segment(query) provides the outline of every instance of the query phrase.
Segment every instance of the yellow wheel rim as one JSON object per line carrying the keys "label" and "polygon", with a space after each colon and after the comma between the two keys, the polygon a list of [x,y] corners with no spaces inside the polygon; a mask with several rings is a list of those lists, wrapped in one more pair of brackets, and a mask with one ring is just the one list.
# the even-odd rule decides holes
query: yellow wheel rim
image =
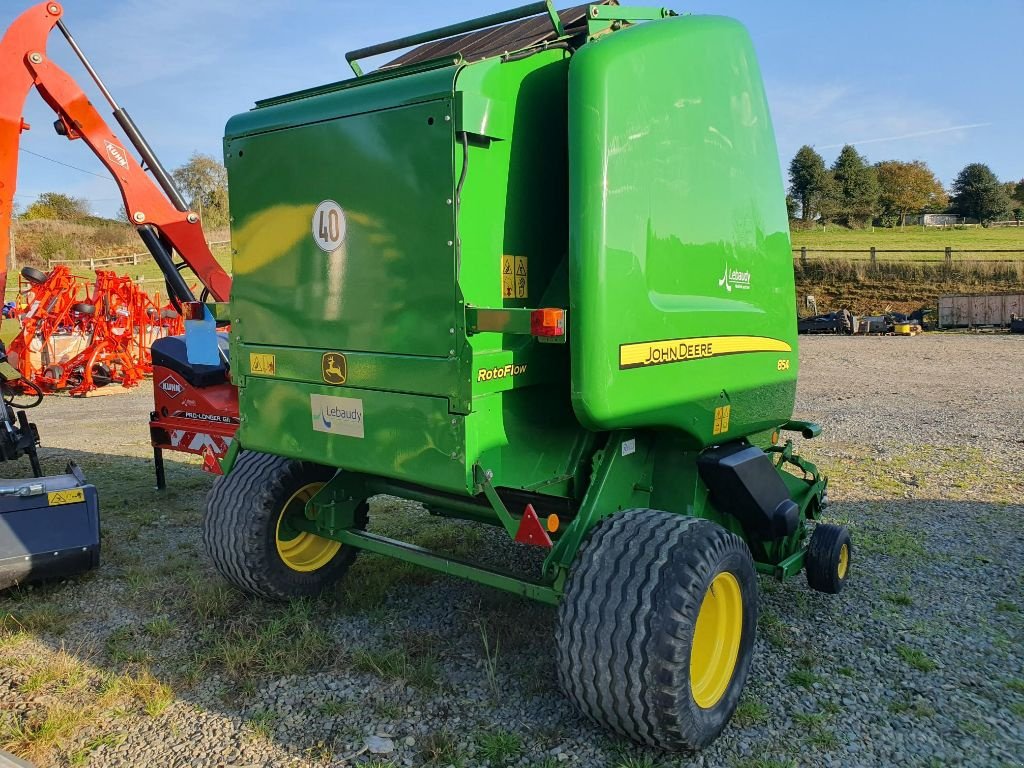
{"label": "yellow wheel rim", "polygon": [[840,580],[845,579],[848,570],[850,557],[849,552],[849,547],[847,544],[843,544],[840,550],[837,567],[838,576]]}
{"label": "yellow wheel rim", "polygon": [[316,571],[329,563],[341,548],[341,543],[306,532],[291,529],[288,520],[304,516],[305,505],[325,483],[309,483],[295,492],[283,506],[277,522],[276,531],[276,545],[278,554],[285,565],[292,570],[305,573]]}
{"label": "yellow wheel rim", "polygon": [[690,665],[690,681],[693,700],[703,709],[712,709],[723,697],[733,677],[738,656],[743,626],[743,599],[738,580],[730,572],[721,572],[714,578],[703,599],[694,629]]}

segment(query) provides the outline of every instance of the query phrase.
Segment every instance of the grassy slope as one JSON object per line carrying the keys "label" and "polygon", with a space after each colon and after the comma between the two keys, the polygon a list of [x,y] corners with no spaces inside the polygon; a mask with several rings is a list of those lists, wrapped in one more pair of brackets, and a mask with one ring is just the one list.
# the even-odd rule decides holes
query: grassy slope
{"label": "grassy slope", "polygon": [[[806,271],[796,266],[798,300],[809,294],[815,296],[819,313],[846,307],[857,314],[877,314],[887,309],[908,312],[923,306],[936,307],[939,296],[956,293],[985,294],[1024,291],[1024,253],[970,253],[972,249],[1024,249],[1024,227],[947,229],[919,227],[852,230],[830,225],[827,229],[793,230],[793,248],[824,249],[915,249],[936,250],[954,248],[954,269],[948,273],[942,270],[943,253],[879,254],[880,270],[876,273],[867,267],[868,253],[808,253],[810,268]],[[910,263],[924,260],[935,261],[932,265]],[[1010,259],[1016,264],[995,264]],[[883,262],[902,262],[887,265]]]}

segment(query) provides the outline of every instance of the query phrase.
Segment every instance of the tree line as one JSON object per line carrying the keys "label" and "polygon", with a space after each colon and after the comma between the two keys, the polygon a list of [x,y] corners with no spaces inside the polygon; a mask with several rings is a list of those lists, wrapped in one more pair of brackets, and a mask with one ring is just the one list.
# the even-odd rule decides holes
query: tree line
{"label": "tree line", "polygon": [[950,213],[983,223],[1009,219],[1024,220],[1024,179],[1002,183],[986,164],[970,163],[960,171],[948,192],[925,162],[889,160],[872,164],[851,145],[844,146],[832,166],[828,167],[821,155],[806,144],[799,149],[789,165],[789,194],[787,201],[790,219],[804,224],[833,222],[851,227],[863,227],[877,220],[884,226],[905,225],[907,215],[922,213]]}
{"label": "tree line", "polygon": [[[211,156],[195,152],[187,162],[172,173],[175,183],[192,210],[199,214],[205,227],[209,229],[225,226],[229,221],[227,172],[223,165]],[[42,194],[17,217],[24,220],[52,219],[79,222],[93,218],[89,201],[60,193],[48,192]],[[126,223],[132,223],[122,206],[116,218]]]}

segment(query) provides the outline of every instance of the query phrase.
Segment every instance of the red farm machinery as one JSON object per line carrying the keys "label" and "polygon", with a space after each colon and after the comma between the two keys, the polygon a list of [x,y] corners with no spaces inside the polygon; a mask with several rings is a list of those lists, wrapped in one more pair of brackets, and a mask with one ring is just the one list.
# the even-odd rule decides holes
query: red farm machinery
{"label": "red farm machinery", "polygon": [[[54,127],[59,135],[84,142],[118,183],[127,214],[165,278],[167,305],[162,306],[113,273],[100,272],[90,288],[59,266],[47,274],[30,268],[22,271],[33,299],[22,315],[23,329],[9,350],[23,382],[31,382],[45,390],[63,389],[82,395],[112,382],[130,387],[152,372],[155,402],[150,424],[158,486],[164,487],[162,451],[168,449],[203,455],[211,470],[226,452],[238,422],[237,396],[229,380],[225,341],[217,364],[189,365],[182,337],[184,306],[202,299],[227,301],[232,279],[212,255],[198,215],[190,209],[127,111],[119,105],[64,24],[62,5],[49,1],[33,7],[14,20],[0,44],[0,72],[4,72],[5,86],[0,93],[0,256],[7,256],[21,134],[31,129],[22,116],[27,94],[34,88],[57,116]],[[130,148],[110,127],[81,87],[47,55],[47,40],[54,27],[64,36],[106,101]],[[183,275],[186,269],[194,273],[203,287],[198,297]],[[8,264],[0,264],[0,285],[6,286]]]}
{"label": "red farm machinery", "polygon": [[[21,272],[26,303],[13,313],[23,326],[8,350],[0,348],[0,374],[5,402],[0,411],[0,461],[29,457],[35,477],[27,481],[0,480],[0,588],[47,576],[63,576],[97,565],[99,557],[99,516],[95,490],[72,464],[64,475],[44,476],[36,452],[40,436],[24,410],[39,404],[45,391],[64,390],[81,396],[108,384],[135,385],[152,372],[156,402],[150,423],[158,487],[164,487],[162,450],[169,449],[204,455],[206,468],[218,469],[216,458],[225,454],[237,424],[237,394],[229,381],[226,352],[210,365],[188,365],[182,332],[186,307],[200,300],[227,301],[232,279],[213,256],[198,215],[190,209],[128,113],[116,101],[63,22],[62,4],[45,1],[26,10],[9,26],[0,43],[0,289],[7,287],[11,229],[21,136],[32,127],[23,118],[26,98],[33,88],[56,115],[54,130],[69,141],[83,141],[118,184],[127,214],[166,282],[166,303],[139,290],[132,282],[111,272],[100,272],[88,283],[60,265],[46,273],[29,267]],[[47,40],[55,27],[63,35],[106,101],[127,142],[115,133],[76,81],[47,55]],[[183,273],[193,271],[203,288],[197,296]]]}

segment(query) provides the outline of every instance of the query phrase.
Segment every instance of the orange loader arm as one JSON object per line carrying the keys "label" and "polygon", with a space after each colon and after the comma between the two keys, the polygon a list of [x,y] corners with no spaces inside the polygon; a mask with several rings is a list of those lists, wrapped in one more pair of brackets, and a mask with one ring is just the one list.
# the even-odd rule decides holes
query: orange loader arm
{"label": "orange loader arm", "polygon": [[[6,288],[13,204],[17,177],[19,141],[22,133],[31,127],[23,120],[24,103],[33,85],[58,117],[55,129],[70,140],[82,139],[104,165],[120,188],[126,212],[161,268],[178,300],[190,300],[190,291],[173,264],[172,255],[175,251],[197,276],[215,301],[227,301],[232,279],[212,255],[198,216],[188,209],[167,174],[128,115],[114,100],[60,19],[64,11],[58,2],[44,2],[29,9],[14,21],[0,43],[0,223],[0,291]],[[55,25],[63,33],[114,110],[114,116],[145,163],[152,176],[118,138],[71,76],[48,58],[46,51],[47,38]]]}

